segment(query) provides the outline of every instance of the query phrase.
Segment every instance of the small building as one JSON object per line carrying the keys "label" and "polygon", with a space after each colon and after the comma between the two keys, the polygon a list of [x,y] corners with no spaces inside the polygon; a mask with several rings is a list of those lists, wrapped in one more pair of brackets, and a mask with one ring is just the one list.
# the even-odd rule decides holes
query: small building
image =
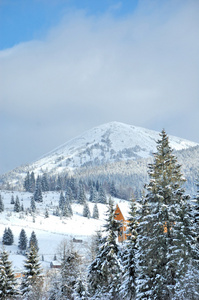
{"label": "small building", "polygon": [[61,267],[61,263],[55,260],[50,263],[50,267],[54,269],[60,269]]}
{"label": "small building", "polygon": [[118,242],[121,242],[119,243],[126,241],[128,237],[127,230],[128,223],[129,221],[125,219],[117,203],[115,211],[115,220],[121,221],[120,222],[121,226],[120,227],[118,235]]}

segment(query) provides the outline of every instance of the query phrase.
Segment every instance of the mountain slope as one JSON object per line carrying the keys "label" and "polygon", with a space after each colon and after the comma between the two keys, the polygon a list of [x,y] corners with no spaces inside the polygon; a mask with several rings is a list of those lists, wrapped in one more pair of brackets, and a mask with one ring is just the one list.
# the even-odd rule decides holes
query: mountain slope
{"label": "mountain slope", "polygon": [[[117,122],[111,122],[94,128],[71,140],[62,145],[28,166],[19,168],[5,175],[4,178],[12,182],[18,180],[20,181],[20,177],[24,177],[27,171],[33,171],[37,174],[44,172],[55,174],[77,170],[81,168],[90,168],[102,166],[106,164],[113,164],[117,162],[122,162],[135,161],[149,158],[156,149],[156,142],[159,138],[159,132]],[[189,149],[197,145],[196,143],[183,139],[177,137],[169,136],[170,140],[170,144],[173,149],[178,150]]]}
{"label": "mountain slope", "polygon": [[[43,169],[47,171],[64,171],[66,168],[73,169],[88,165],[100,165],[109,162],[150,157],[152,153],[156,150],[156,142],[159,137],[159,133],[157,132],[138,127],[116,122],[112,122],[92,129],[66,143],[49,153],[39,160],[32,164],[33,169]],[[197,144],[186,140],[171,136],[170,137],[170,143],[172,148],[179,150],[186,149],[195,146]]]}

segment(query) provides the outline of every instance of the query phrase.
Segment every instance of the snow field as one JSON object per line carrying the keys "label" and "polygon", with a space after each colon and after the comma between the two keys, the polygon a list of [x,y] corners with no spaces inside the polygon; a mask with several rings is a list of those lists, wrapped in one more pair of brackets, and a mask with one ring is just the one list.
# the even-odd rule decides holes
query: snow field
{"label": "snow field", "polygon": [[[60,244],[64,239],[68,244],[73,238],[82,240],[82,243],[73,243],[74,246],[83,257],[89,255],[89,246],[91,242],[91,238],[97,230],[103,229],[105,214],[107,210],[107,206],[103,204],[98,203],[99,219],[86,218],[82,216],[83,210],[83,206],[77,203],[72,204],[73,214],[72,218],[62,218],[53,215],[53,211],[54,211],[59,202],[60,192],[47,192],[43,193],[43,203],[36,203],[36,212],[34,218],[29,212],[27,215],[26,211],[30,206],[30,201],[32,194],[27,192],[22,192],[0,191],[4,205],[4,211],[0,215],[0,248],[3,248],[2,239],[5,228],[11,227],[14,237],[14,242],[12,246],[3,246],[9,252],[9,258],[13,264],[13,268],[15,272],[22,272],[25,256],[20,253],[18,246],[19,235],[22,229],[24,229],[26,233],[29,242],[32,231],[34,231],[38,241],[39,251],[42,267],[47,270],[50,266],[50,264],[58,250]],[[14,205],[10,204],[12,194],[14,197],[14,201],[18,195],[21,205],[23,202],[24,212],[17,213],[13,211]],[[128,211],[128,202],[117,199],[112,199],[117,203],[118,203],[125,217]],[[88,202],[91,214],[92,214],[94,203]],[[45,209],[47,208],[49,212],[49,218],[45,218]]]}

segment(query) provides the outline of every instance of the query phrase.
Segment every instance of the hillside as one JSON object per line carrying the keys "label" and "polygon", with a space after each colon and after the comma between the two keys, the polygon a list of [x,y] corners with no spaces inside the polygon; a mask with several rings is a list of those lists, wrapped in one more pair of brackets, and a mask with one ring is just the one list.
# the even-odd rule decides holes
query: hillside
{"label": "hillside", "polygon": [[[33,230],[35,232],[38,240],[39,248],[39,255],[41,260],[44,256],[44,261],[41,261],[42,265],[46,269],[50,268],[50,263],[53,259],[54,255],[58,253],[58,247],[63,240],[67,241],[70,246],[71,239],[75,238],[83,241],[82,244],[74,243],[74,247],[79,251],[82,256],[90,256],[90,249],[91,237],[95,234],[97,230],[103,229],[105,214],[107,210],[107,206],[103,204],[98,203],[99,215],[99,219],[87,218],[83,217],[83,206],[76,203],[72,203],[73,215],[71,218],[62,217],[53,215],[53,212],[58,205],[60,193],[58,192],[47,192],[43,194],[43,203],[36,203],[36,211],[34,214],[29,211],[30,205],[31,193],[21,192],[1,191],[0,194],[3,200],[5,210],[0,213],[0,246],[2,249],[2,238],[4,230],[9,227],[12,231],[14,236],[14,244],[10,246],[5,246],[6,250],[9,252],[10,258],[13,262],[15,272],[21,271],[23,268],[24,255],[19,253],[18,242],[21,229],[25,230],[29,241],[29,238]],[[18,195],[21,204],[23,204],[24,212],[14,212],[13,204],[10,203],[13,194],[15,200]],[[114,199],[115,203],[119,203],[121,209],[126,215],[128,211],[128,202],[117,199]],[[92,215],[94,203],[88,203]],[[49,214],[49,218],[45,218],[45,211],[47,207]]]}
{"label": "hillside", "polygon": [[[8,173],[0,177],[1,185],[5,187],[7,183],[12,186],[16,186],[17,189],[22,188],[24,178],[28,170],[33,171],[37,175],[45,172],[51,175],[62,174],[66,173],[78,176],[89,174],[93,176],[98,172],[106,174],[116,177],[121,174],[131,176],[132,182],[139,179],[141,180],[139,184],[141,186],[146,179],[147,173],[147,166],[148,160],[156,149],[156,142],[159,138],[159,133],[154,131],[138,127],[117,122],[111,122],[94,128],[71,140],[60,146],[29,165],[19,167]],[[170,144],[173,149],[177,151],[186,151],[198,146],[196,143],[177,137],[169,136],[170,140]],[[127,180],[119,178],[119,182],[124,182]]]}

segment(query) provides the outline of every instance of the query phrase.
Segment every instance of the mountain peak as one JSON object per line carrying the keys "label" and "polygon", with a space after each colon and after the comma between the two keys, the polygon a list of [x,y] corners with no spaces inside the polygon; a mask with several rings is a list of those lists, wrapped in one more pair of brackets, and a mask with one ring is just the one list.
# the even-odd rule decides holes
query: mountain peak
{"label": "mountain peak", "polygon": [[[32,164],[31,167],[38,170],[41,169],[53,172],[60,172],[77,168],[84,166],[89,166],[100,165],[111,162],[133,160],[150,157],[155,150],[156,152],[156,141],[160,138],[158,132],[135,126],[113,121],[93,128],[74,138],[65,143],[44,156],[39,160]],[[186,149],[197,145],[198,144],[177,137],[169,136],[171,147],[177,150]]]}

